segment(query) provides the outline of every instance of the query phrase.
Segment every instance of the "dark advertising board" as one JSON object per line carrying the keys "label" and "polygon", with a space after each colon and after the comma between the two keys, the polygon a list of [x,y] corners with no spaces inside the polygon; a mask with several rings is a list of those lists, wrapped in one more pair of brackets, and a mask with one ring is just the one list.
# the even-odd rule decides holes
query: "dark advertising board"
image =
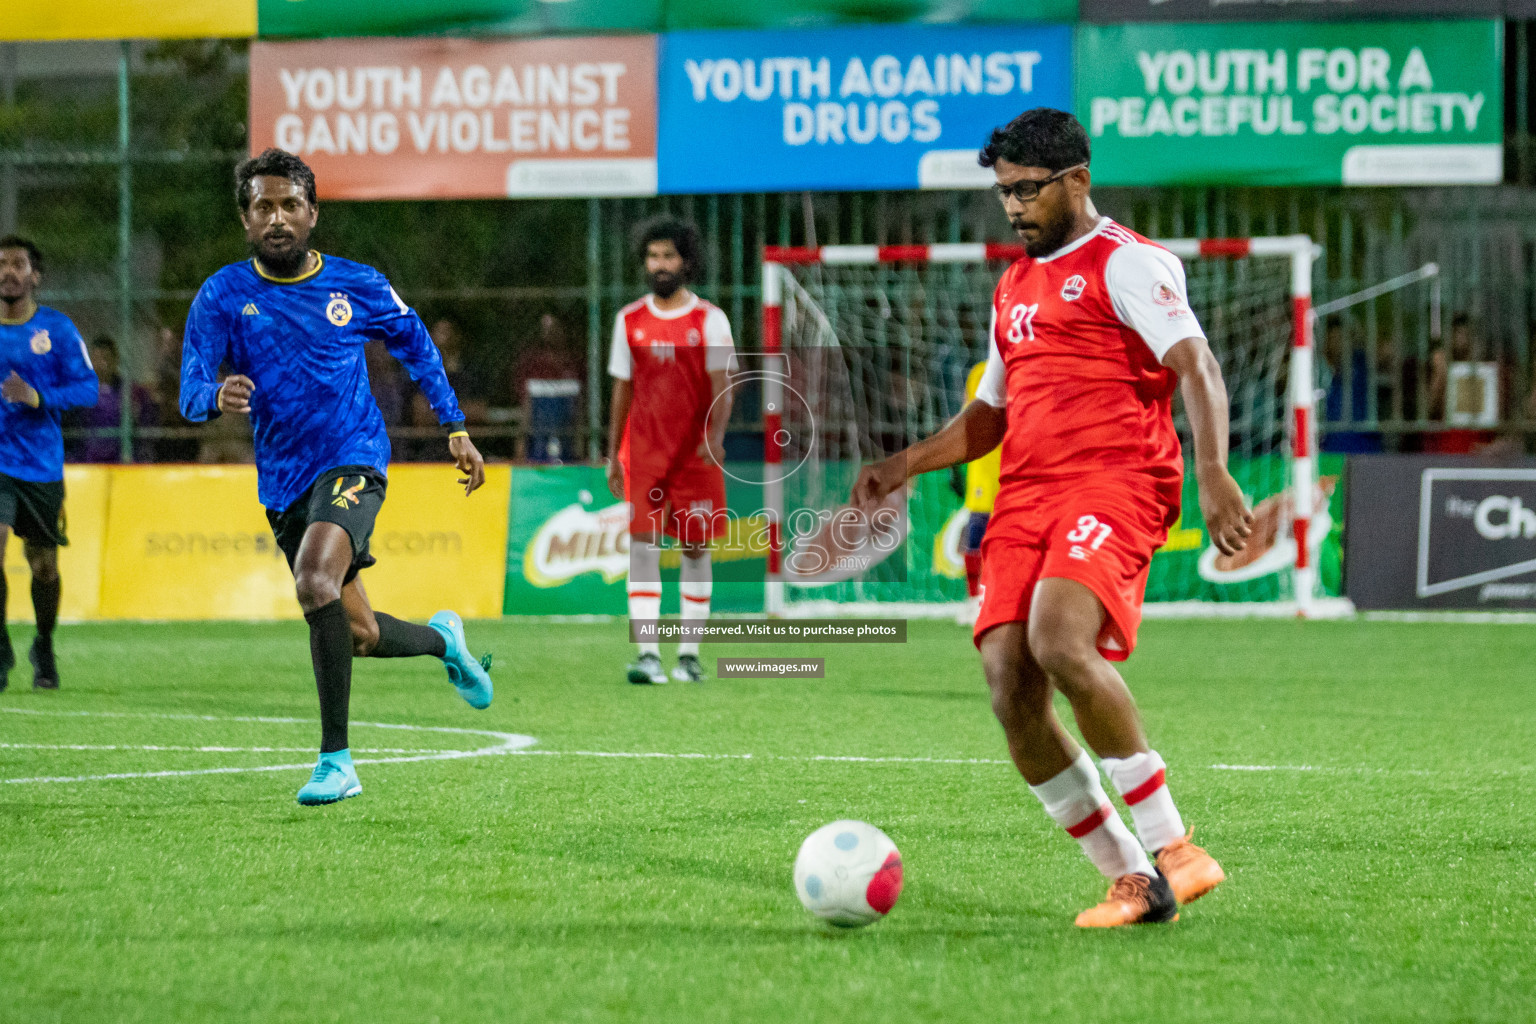
{"label": "dark advertising board", "polygon": [[1349,461],[1346,516],[1345,591],[1360,609],[1536,609],[1536,458],[1497,463],[1477,459],[1436,456],[1360,456]]}

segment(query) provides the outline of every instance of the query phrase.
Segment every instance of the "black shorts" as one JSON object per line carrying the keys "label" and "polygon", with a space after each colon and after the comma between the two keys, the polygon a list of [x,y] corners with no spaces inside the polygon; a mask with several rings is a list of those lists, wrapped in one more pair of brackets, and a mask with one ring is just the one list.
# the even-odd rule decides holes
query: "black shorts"
{"label": "black shorts", "polygon": [[368,548],[377,515],[384,501],[387,482],[385,477],[370,466],[345,466],[329,470],[318,479],[307,495],[282,512],[266,511],[276,542],[286,557],[291,571],[307,528],[315,522],[330,522],[342,527],[352,541],[353,559],[343,583],[351,583],[360,571],[376,563]]}
{"label": "black shorts", "polygon": [[64,500],[65,491],[63,481],[39,482],[22,480],[0,473],[0,524],[9,526],[18,537],[33,544],[48,546],[67,546]]}

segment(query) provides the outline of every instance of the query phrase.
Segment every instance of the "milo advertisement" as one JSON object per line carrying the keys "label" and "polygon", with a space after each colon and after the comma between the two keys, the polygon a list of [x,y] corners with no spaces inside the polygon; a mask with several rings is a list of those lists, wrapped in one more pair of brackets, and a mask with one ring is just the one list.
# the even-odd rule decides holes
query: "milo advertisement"
{"label": "milo advertisement", "polygon": [[[627,610],[625,585],[629,564],[628,516],[624,503],[610,495],[602,467],[516,468],[512,477],[504,614],[515,615],[624,615]],[[1229,467],[1256,512],[1255,532],[1245,551],[1224,557],[1211,544],[1198,513],[1198,491],[1192,465],[1186,470],[1182,516],[1154,557],[1146,592],[1146,601],[1259,602],[1292,599],[1290,570],[1296,557],[1287,457],[1233,458]],[[957,602],[965,598],[963,546],[969,515],[942,472],[913,480],[901,529],[904,536],[857,576],[807,575],[787,587],[790,606],[816,602]],[[731,522],[712,547],[715,613],[762,612],[768,533],[759,487],[737,480],[752,473],[726,474]],[[1323,455],[1320,464],[1308,541],[1325,595],[1341,594],[1344,456]],[[676,615],[679,553],[674,547],[663,551],[663,614]],[[845,493],[851,466],[827,464],[821,496]],[[796,533],[797,514],[786,516],[786,562],[805,538]]]}
{"label": "milo advertisement", "polygon": [[[590,465],[515,469],[512,479],[504,615],[621,615],[627,612],[625,584],[629,565],[629,521],[625,503],[610,494],[604,469]],[[760,509],[759,489],[742,484],[727,473],[727,500],[733,512],[728,530],[712,544],[711,556],[714,577],[713,610],[725,613],[762,611],[768,533],[766,517],[746,511]],[[676,582],[680,556],[674,547],[663,551],[663,615],[677,614]]]}
{"label": "milo advertisement", "polygon": [[[1288,488],[1291,462],[1285,457],[1271,456],[1246,459],[1233,457],[1228,466],[1255,512],[1255,532],[1243,552],[1225,557],[1211,543],[1199,515],[1198,488],[1192,464],[1187,465],[1182,502],[1183,514],[1170,530],[1167,540],[1154,556],[1146,591],[1146,601],[1259,602],[1292,599],[1290,569],[1296,562],[1296,543],[1291,527],[1293,504]],[[1325,596],[1341,595],[1344,456],[1321,455],[1308,542]],[[963,546],[969,513],[953,498],[950,513],[931,541],[935,573],[953,580],[964,580]],[[913,536],[919,535],[921,517],[913,515]],[[963,582],[956,594],[963,597]]]}

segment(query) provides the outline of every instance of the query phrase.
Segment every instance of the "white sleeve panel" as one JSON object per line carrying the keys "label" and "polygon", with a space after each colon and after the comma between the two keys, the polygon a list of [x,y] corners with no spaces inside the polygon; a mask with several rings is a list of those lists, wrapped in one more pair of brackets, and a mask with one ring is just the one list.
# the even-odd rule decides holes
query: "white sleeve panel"
{"label": "white sleeve panel", "polygon": [[1206,337],[1188,303],[1184,270],[1181,261],[1167,250],[1143,243],[1132,243],[1120,246],[1108,259],[1105,270],[1105,282],[1114,309],[1121,322],[1137,331],[1159,362],[1175,344],[1188,337]]}
{"label": "white sleeve panel", "polygon": [[989,330],[989,351],[988,360],[976,392],[976,399],[983,401],[995,408],[1004,408],[1006,404],[1006,372],[996,339],[996,309],[994,305]]}
{"label": "white sleeve panel", "polygon": [[610,376],[622,380],[630,380],[632,376],[632,359],[623,314],[616,317],[612,335],[611,348],[608,370]]}
{"label": "white sleeve panel", "polygon": [[706,349],[706,367],[709,372],[728,371],[734,368],[734,343],[728,318],[724,312],[718,308],[710,308],[706,315],[704,330]]}

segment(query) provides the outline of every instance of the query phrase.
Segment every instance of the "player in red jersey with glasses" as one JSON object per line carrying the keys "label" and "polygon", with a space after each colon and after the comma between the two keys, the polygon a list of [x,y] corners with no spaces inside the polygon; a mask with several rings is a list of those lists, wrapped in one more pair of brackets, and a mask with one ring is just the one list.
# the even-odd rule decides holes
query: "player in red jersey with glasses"
{"label": "player in red jersey with glasses", "polygon": [[[1002,443],[1002,480],[983,546],[982,601],[974,635],[1011,756],[1033,792],[1112,884],[1105,901],[1077,916],[1080,927],[1104,927],[1174,920],[1179,906],[1209,892],[1225,876],[1215,860],[1191,841],[1166,785],[1164,761],[1149,747],[1134,700],[1114,665],[1133,651],[1150,560],[1179,514],[1184,462],[1172,415],[1172,393],[1181,390],[1192,432],[1202,514],[1216,547],[1229,554],[1243,548],[1253,520],[1239,487],[1227,470],[1228,404],[1220,370],[1186,298],[1183,268],[1174,255],[1097,212],[1090,199],[1089,139],[1071,113],[1037,107],[994,131],[979,160],[996,175],[996,189],[1027,254],[1005,271],[995,291],[988,366],[975,399],[942,431],[863,471],[854,487],[854,503],[868,507],[921,473],[971,461]],[[1106,797],[1095,764],[1064,729],[1051,707],[1055,690],[1068,698],[1082,735],[1129,808],[1137,834],[1134,838]]]}

